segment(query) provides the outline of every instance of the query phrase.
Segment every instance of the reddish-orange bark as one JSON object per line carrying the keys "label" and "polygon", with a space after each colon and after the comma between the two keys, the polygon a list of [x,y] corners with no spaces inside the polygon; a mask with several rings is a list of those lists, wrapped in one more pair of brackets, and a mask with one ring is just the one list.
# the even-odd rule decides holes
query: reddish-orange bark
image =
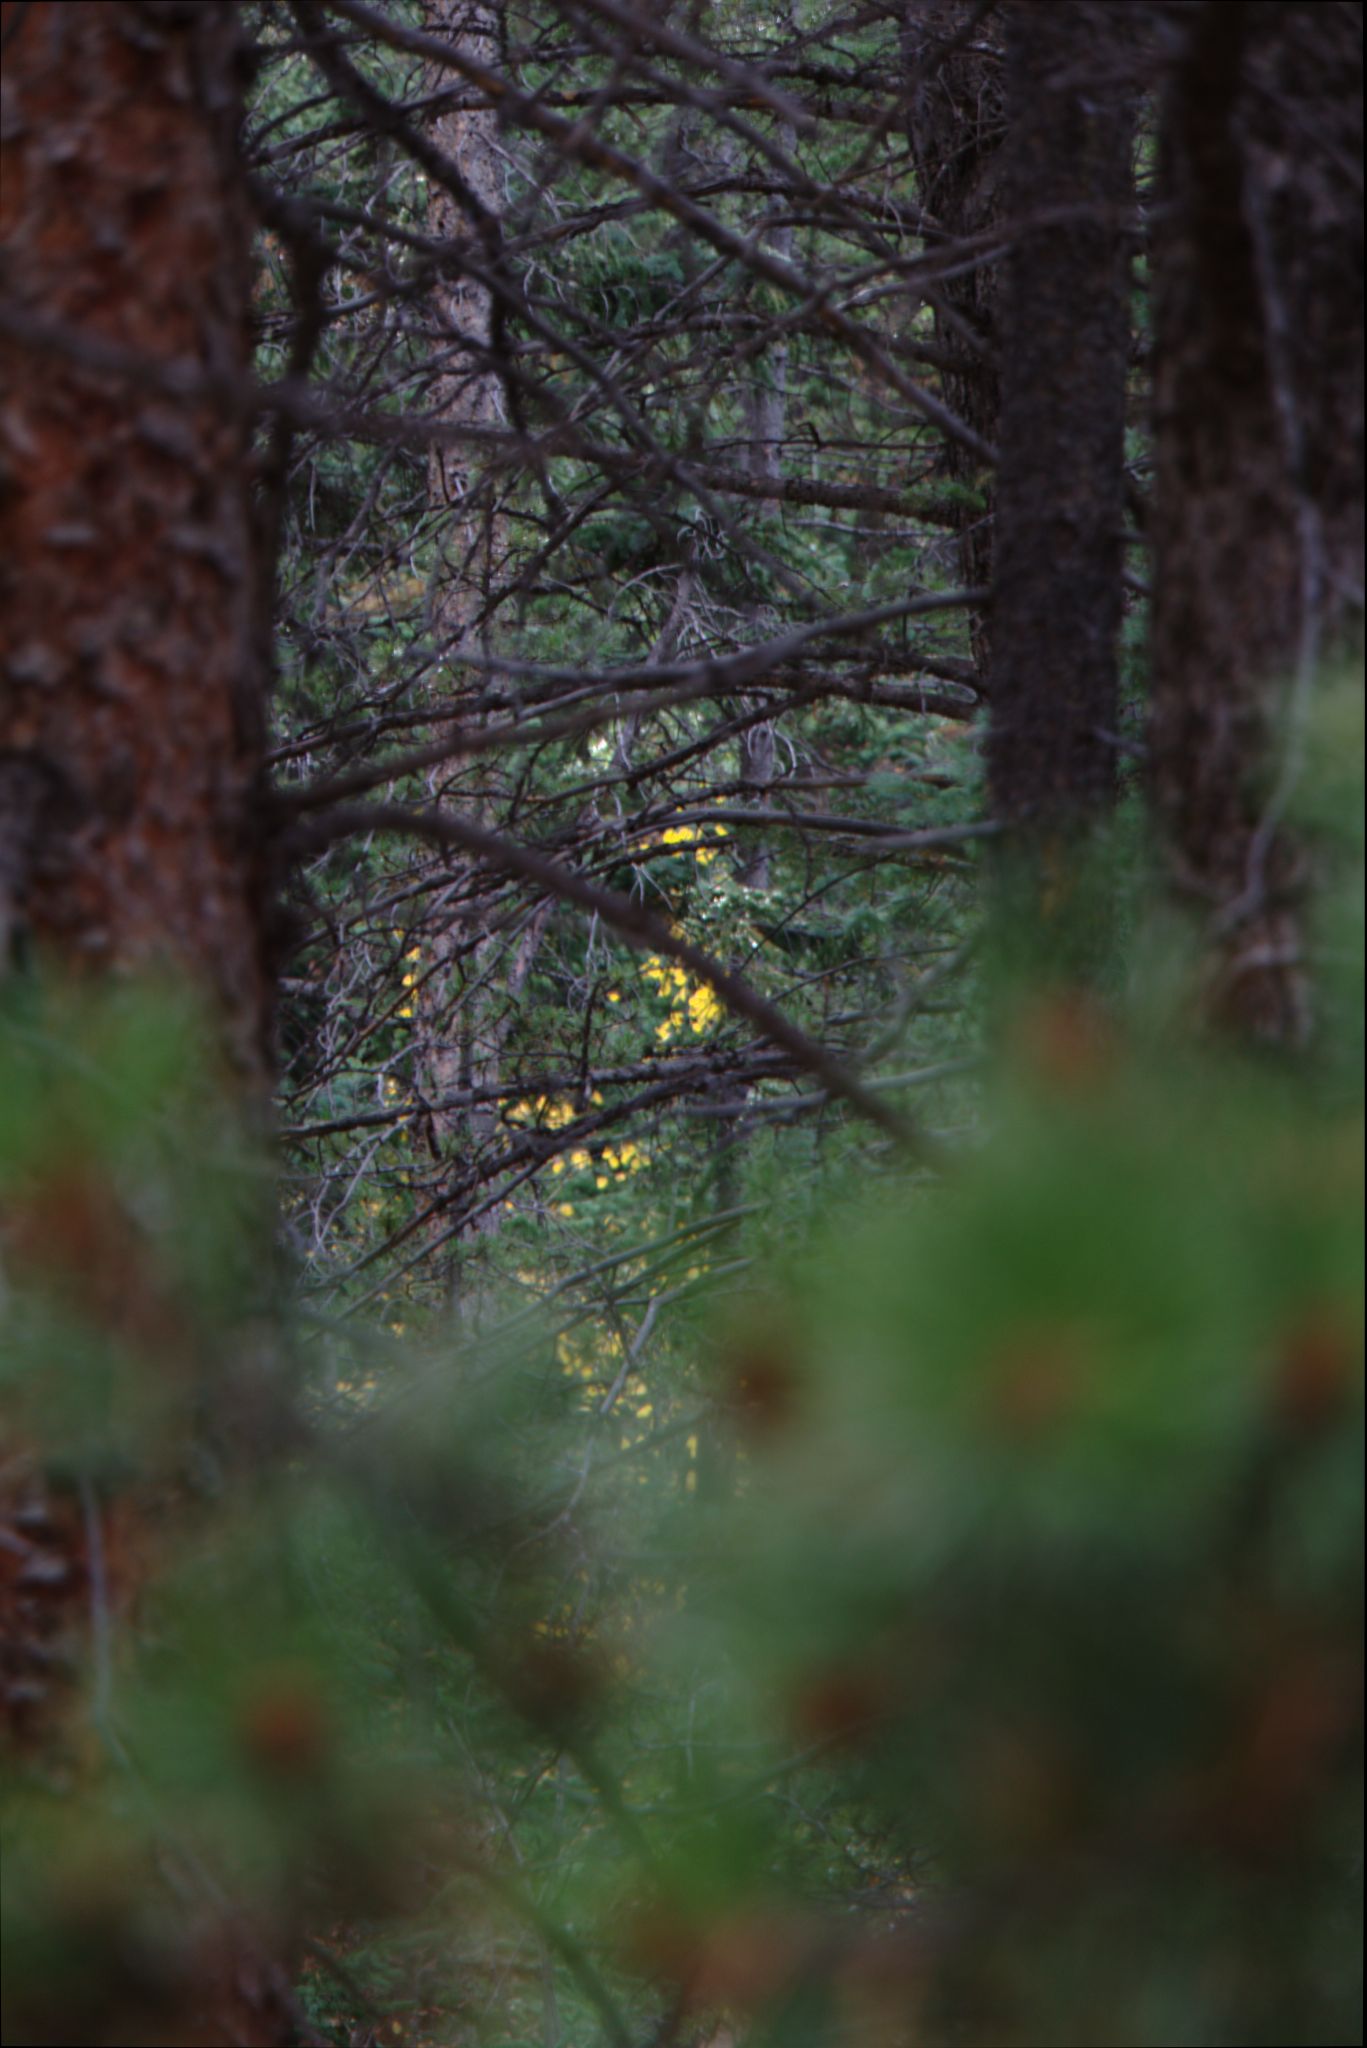
{"label": "reddish-orange bark", "polygon": [[[224,1023],[235,1060],[250,1072],[263,1067],[268,994],[261,944],[262,866],[256,815],[262,748],[253,555],[247,481],[250,246],[245,200],[234,160],[233,7],[77,3],[4,7],[5,61],[0,234],[6,253],[0,324],[0,554],[4,625],[0,654],[0,893],[11,947],[106,969],[172,963],[198,980]],[[111,369],[111,349],[143,368]]]}
{"label": "reddish-orange bark", "polygon": [[[268,1073],[260,621],[249,489],[250,215],[236,154],[235,5],[41,1],[0,7],[4,59],[0,192],[0,966],[83,976],[162,971],[197,986],[249,1096]],[[272,1929],[252,1929],[211,1891],[181,1894],[133,1831],[101,1867],[53,1877],[53,1952],[80,1956],[80,1966],[6,1988],[6,2039],[225,2044],[307,2039]],[[115,1487],[45,1469],[36,1453],[10,1442],[0,1463],[0,1738],[65,1775],[75,1813],[99,1811],[99,1673],[116,1623],[125,1637],[163,1541],[154,1474]],[[51,1293],[153,1375],[184,1375],[197,1356],[193,1320],[112,1186],[78,1158],[13,1193],[4,1222],[7,1265],[20,1285]],[[167,1940],[144,1962],[135,1939],[149,1897]],[[81,1696],[81,1666],[97,1674]]]}

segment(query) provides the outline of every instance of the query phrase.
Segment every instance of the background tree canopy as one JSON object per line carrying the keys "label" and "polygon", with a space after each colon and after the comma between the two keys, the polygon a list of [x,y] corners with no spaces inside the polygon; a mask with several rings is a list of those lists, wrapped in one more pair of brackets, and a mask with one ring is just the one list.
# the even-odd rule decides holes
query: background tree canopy
{"label": "background tree canopy", "polygon": [[4,643],[0,653],[0,1708],[7,2041],[803,2048],[1343,2042],[1361,2038],[1362,23],[1360,6],[918,0],[642,6],[637,0],[6,1],[0,325]]}

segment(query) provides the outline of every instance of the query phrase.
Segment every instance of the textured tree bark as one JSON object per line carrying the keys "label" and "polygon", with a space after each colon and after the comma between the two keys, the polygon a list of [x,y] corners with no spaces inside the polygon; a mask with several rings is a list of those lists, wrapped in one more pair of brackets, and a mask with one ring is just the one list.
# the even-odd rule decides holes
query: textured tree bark
{"label": "textured tree bark", "polygon": [[[912,13],[904,45],[913,87],[909,133],[922,207],[943,237],[954,268],[953,243],[997,230],[1003,215],[1003,145],[1007,134],[1002,26],[996,13],[968,0],[931,0]],[[989,253],[934,286],[932,296],[945,402],[988,443],[997,443],[1000,409],[998,330],[1002,259]],[[945,448],[946,471],[963,496],[952,512],[964,587],[991,587],[993,569],[993,481],[969,451],[949,440]],[[975,608],[970,617],[973,657],[984,686],[991,680],[987,608]]]}
{"label": "textured tree bark", "polygon": [[[250,217],[236,158],[238,9],[231,5],[61,4],[0,8],[4,53],[0,226],[6,256],[0,310],[0,598],[0,876],[6,967],[94,980],[157,972],[197,986],[248,1105],[265,1096],[271,999],[265,932],[268,873],[260,798],[263,752],[258,591],[249,503]],[[167,1467],[141,1480],[89,1476],[89,1450],[74,1454],[80,1480],[55,1478],[11,1440],[0,1469],[0,1735],[55,1757],[74,1814],[98,1808],[98,1645],[132,1604],[160,1548]],[[79,1928],[79,1966],[6,1986],[5,2039],[276,2044],[310,2037],[278,1957],[233,1917],[211,1885],[191,1903],[140,1848],[141,1820],[122,1843],[108,1837],[109,1878],[92,1871],[88,1906],[54,1897],[54,1939],[67,1944]],[[5,1232],[22,1349],[24,1289],[47,1290],[149,1372],[184,1381],[212,1352],[164,1272],[147,1218],[129,1213],[115,1175],[55,1131],[51,1161],[10,1189]],[[77,1704],[77,1667],[53,1655],[65,1637],[92,1640],[96,1675]],[[154,1950],[136,1930],[161,1928]]]}
{"label": "textured tree bark", "polygon": [[[445,112],[432,121],[433,139],[459,171],[469,194],[464,208],[452,193],[434,184],[429,201],[429,229],[452,246],[453,255],[435,291],[442,365],[431,389],[435,411],[453,424],[495,430],[503,423],[499,381],[490,360],[494,308],[489,290],[460,267],[462,248],[486,266],[496,254],[502,190],[496,153],[497,114],[489,107]],[[433,638],[444,659],[458,663],[464,653],[487,654],[505,537],[491,477],[481,477],[470,456],[459,449],[434,449],[429,464],[429,502],[440,526],[438,563],[431,582],[430,615]],[[428,1046],[426,1066],[436,1101],[496,1079],[500,1049],[493,1020],[498,1011],[486,982],[493,967],[492,946],[441,893],[430,910],[432,971],[418,1010]],[[483,0],[426,0],[425,27],[467,48],[485,65],[497,61],[496,14]],[[433,1128],[443,1150],[464,1131],[477,1141],[489,1134],[497,1109],[491,1105],[460,1114],[434,1112]],[[489,823],[492,767],[481,765],[472,804],[478,822]],[[431,80],[435,91],[450,88],[453,74],[439,71]]]}
{"label": "textured tree bark", "polygon": [[1012,339],[1003,367],[992,628],[993,666],[988,765],[992,814],[1011,828],[1006,854],[1013,883],[1006,906],[1011,946],[1083,973],[1102,939],[1081,837],[1112,804],[1115,786],[1116,636],[1120,618],[1125,384],[1128,349],[1128,212],[1131,202],[1132,106],[1116,79],[1107,12],[1085,4],[1013,7],[1007,21],[1010,132],[1006,164],[1014,237],[1005,267],[1003,329]]}
{"label": "textured tree bark", "polygon": [[[0,700],[0,883],[10,957],[28,951],[71,968],[123,971],[165,965],[194,978],[217,1013],[236,1066],[255,1078],[267,1072],[270,986],[262,945],[267,876],[258,814],[263,742],[254,569],[247,482],[250,227],[235,159],[234,7],[42,4],[5,8],[5,118],[0,229],[6,252],[0,519],[4,688]],[[143,365],[136,378],[94,365],[100,349],[123,351]]]}
{"label": "textured tree bark", "polygon": [[1205,1013],[1252,1041],[1291,1049],[1307,1039],[1312,1019],[1299,902],[1306,865],[1281,820],[1290,781],[1274,772],[1272,732],[1284,690],[1295,722],[1303,714],[1320,656],[1362,633],[1363,358],[1361,184],[1362,7],[1245,5],[1226,0],[1189,9],[1163,109],[1160,223],[1154,258],[1155,416],[1153,687],[1150,745],[1154,802],[1176,893],[1206,916]]}
{"label": "textured tree bark", "polygon": [[[464,265],[463,255],[485,270],[499,261],[504,182],[497,114],[491,105],[464,107],[435,115],[431,137],[460,175],[462,195],[434,184],[429,205],[430,232],[448,243],[453,254],[435,288],[440,368],[431,385],[434,410],[453,424],[495,433],[506,424],[496,298]],[[459,1092],[497,1088],[516,1002],[534,962],[552,907],[547,903],[522,922],[512,939],[479,929],[479,911],[458,906],[463,884],[434,896],[427,918],[430,964],[418,1008],[428,1084],[436,1103]],[[492,654],[507,555],[507,531],[499,466],[487,457],[482,468],[459,449],[437,449],[429,464],[429,502],[440,527],[430,600],[431,633],[442,658],[458,665],[463,654]],[[499,10],[487,0],[425,0],[425,28],[469,51],[484,65],[497,65]],[[485,1146],[497,1133],[498,1104],[491,1099],[462,1112],[433,1111],[432,1130],[440,1153]],[[498,824],[502,774],[494,757],[482,757],[450,795],[478,824]],[[458,1256],[451,1261],[452,1298],[468,1308],[478,1295]],[[498,1214],[489,1210],[474,1228],[483,1235],[496,1229]],[[454,74],[438,70],[431,81],[434,90],[449,89]]]}
{"label": "textured tree bark", "polygon": [[[437,286],[439,370],[432,383],[433,410],[455,426],[496,430],[504,424],[500,381],[490,357],[495,338],[495,308],[488,287],[461,267],[460,250],[486,269],[497,257],[502,200],[496,114],[492,106],[455,109],[437,114],[431,124],[432,139],[459,172],[466,189],[466,204],[434,182],[428,207],[431,234],[449,243],[452,253]],[[442,560],[433,582],[432,619],[439,646],[454,657],[469,646],[486,645],[504,550],[504,533],[494,491],[460,448],[436,448],[430,458],[429,493],[434,509],[450,513],[441,538]],[[464,48],[483,65],[497,64],[497,11],[485,0],[425,0],[425,29]],[[449,90],[455,74],[437,70],[432,79],[433,91]]]}
{"label": "textured tree bark", "polygon": [[[787,422],[788,346],[785,336],[775,337],[748,366],[744,391],[749,477],[757,486],[780,485],[783,477],[783,447]],[[775,722],[768,719],[745,728],[739,739],[739,779],[747,790],[766,794],[774,781],[776,754]],[[755,833],[738,851],[736,875],[742,886],[762,891],[770,887],[770,853],[763,833]],[[791,261],[793,242],[792,224],[780,224],[763,236],[766,243],[783,261]],[[796,139],[791,125],[779,122],[775,139],[791,153]],[[775,495],[762,500],[765,513],[777,518],[782,501]],[[754,631],[762,631],[761,608],[756,608]],[[745,709],[757,708],[754,699],[746,699]]]}

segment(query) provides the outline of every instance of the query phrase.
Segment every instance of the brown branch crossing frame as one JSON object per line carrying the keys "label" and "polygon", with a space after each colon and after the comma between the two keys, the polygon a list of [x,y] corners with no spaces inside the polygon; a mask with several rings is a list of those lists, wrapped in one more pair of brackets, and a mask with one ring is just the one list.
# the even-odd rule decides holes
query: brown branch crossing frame
{"label": "brown branch crossing frame", "polygon": [[747,981],[630,897],[595,885],[561,863],[447,810],[415,810],[399,805],[340,805],[287,835],[290,853],[309,853],[348,836],[377,832],[406,835],[444,848],[459,848],[487,867],[524,877],[555,897],[594,914],[631,945],[673,959],[709,985],[730,1010],[750,1023],[766,1040],[785,1051],[823,1086],[920,1162],[942,1168],[946,1163],[941,1147],[870,1089],[823,1045],[813,1039]]}

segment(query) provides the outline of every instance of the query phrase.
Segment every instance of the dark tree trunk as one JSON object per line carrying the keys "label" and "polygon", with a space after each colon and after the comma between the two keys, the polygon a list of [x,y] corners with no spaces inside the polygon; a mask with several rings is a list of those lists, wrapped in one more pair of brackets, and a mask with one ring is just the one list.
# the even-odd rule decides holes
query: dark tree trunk
{"label": "dark tree trunk", "polygon": [[[424,1067],[437,1103],[468,1089],[497,1086],[510,1011],[498,985],[501,946],[449,907],[443,893],[433,895],[428,910],[433,971],[424,981],[418,1008],[425,1045]],[[478,458],[466,450],[434,450],[429,461],[429,505],[442,526],[430,595],[432,633],[442,657],[457,664],[465,653],[492,654],[495,609],[507,551],[506,521],[498,501],[502,479],[478,471]],[[439,348],[447,364],[432,385],[432,407],[447,423],[488,433],[505,425],[502,386],[491,359],[496,340],[495,306],[489,289],[466,274],[457,260],[444,269],[435,293]],[[434,183],[429,197],[429,230],[455,249],[473,245],[487,265],[496,251],[503,203],[497,114],[492,105],[440,113],[430,123],[431,138],[459,172],[478,214],[463,208],[453,193]],[[498,11],[484,0],[424,0],[424,28],[492,65],[498,58]],[[497,1130],[497,1110],[491,1102],[463,1112],[433,1111],[432,1129],[444,1155],[486,1144]],[[458,798],[478,823],[497,823],[500,772],[487,758],[461,784]],[[434,93],[449,88],[452,74],[434,66],[430,83]],[[450,774],[432,776],[432,795],[439,799]],[[496,1227],[493,1213],[484,1219],[485,1230]]]}
{"label": "dark tree trunk", "polygon": [[[909,134],[930,251],[942,243],[952,272],[930,290],[944,397],[949,406],[989,444],[998,441],[1000,401],[998,326],[1001,261],[989,251],[980,251],[964,268],[952,245],[960,239],[987,235],[1000,226],[1003,211],[1002,156],[1006,130],[1004,57],[999,17],[968,0],[934,0],[916,10],[907,26],[906,49],[912,88]],[[990,587],[992,580],[992,479],[969,450],[947,440],[944,459],[949,476],[963,491],[954,518],[964,587]],[[974,610],[970,620],[974,661],[985,685],[991,670],[986,608]]]}
{"label": "dark tree trunk", "polygon": [[992,814],[1010,828],[1010,938],[1046,954],[1093,953],[1099,936],[1086,910],[1084,829],[1110,808],[1115,790],[1117,699],[1115,644],[1121,609],[1124,420],[1127,358],[1132,105],[1117,79],[1111,20],[1093,5],[1014,6],[1007,27],[1010,132],[1006,171],[1014,233],[1003,283],[1003,370],[996,528],[989,781]]}
{"label": "dark tree trunk", "polygon": [[1160,231],[1155,252],[1155,583],[1151,749],[1154,798],[1175,887],[1208,921],[1206,1013],[1255,1042],[1291,1047],[1305,1041],[1311,1020],[1298,901],[1305,865],[1280,820],[1287,789],[1275,771],[1271,729],[1281,693],[1290,686],[1293,718],[1303,714],[1319,656],[1360,633],[1362,600],[1363,374],[1361,186],[1362,7],[1247,5],[1222,0],[1192,8],[1169,85],[1162,134]]}
{"label": "dark tree trunk", "polygon": [[[265,1092],[271,990],[265,959],[260,624],[249,499],[250,217],[236,159],[236,6],[99,3],[4,6],[0,452],[0,892],[6,969],[105,979],[149,971],[196,983],[248,1103]],[[90,1477],[88,1451],[62,1443],[49,1471],[11,1437],[0,1472],[0,1729],[8,1743],[53,1751],[72,1818],[99,1812],[98,1677],[76,1706],[77,1675],[51,1649],[87,1624],[97,1644],[105,1601],[122,1618],[166,1539],[159,1520],[180,1490],[175,1448],[150,1442],[147,1474]],[[142,1841],[141,1807],[118,1842],[89,1827],[119,1875],[90,1893],[93,1916],[71,1952],[80,1909],[52,1890],[53,1967],[6,1986],[5,2039],[57,2042],[210,2041],[274,2044],[301,2038],[289,1973],[228,1911],[175,1893]],[[113,1342],[123,1369],[164,1371],[170,1398],[210,1358],[225,1385],[230,1367],[166,1276],[148,1219],[127,1210],[116,1175],[69,1133],[53,1132],[53,1158],[9,1184],[6,1225],[22,1355],[27,1289],[59,1295],[73,1328]]]}
{"label": "dark tree trunk", "polygon": [[[185,9],[103,3],[6,7],[6,118],[0,222],[6,254],[0,526],[4,622],[0,708],[0,801],[8,946],[95,970],[173,965],[207,992],[240,1068],[265,1072],[269,990],[262,945],[263,870],[257,817],[263,741],[247,478],[247,420],[230,387],[249,372],[250,228],[235,161],[234,8],[214,4]],[[101,349],[127,352],[150,370],[142,381],[93,366]],[[156,372],[216,379],[213,396],[175,397]]]}

